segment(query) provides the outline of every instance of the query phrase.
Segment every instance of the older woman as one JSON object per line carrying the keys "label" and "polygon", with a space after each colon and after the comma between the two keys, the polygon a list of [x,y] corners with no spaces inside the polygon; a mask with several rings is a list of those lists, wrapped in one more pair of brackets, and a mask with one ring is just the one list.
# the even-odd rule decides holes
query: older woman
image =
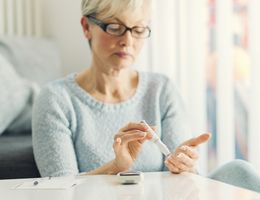
{"label": "older woman", "polygon": [[[42,176],[61,176],[81,173],[90,174],[115,174],[129,169],[143,171],[159,171],[167,169],[174,173],[179,173],[185,171],[194,171],[198,154],[196,147],[209,139],[209,134],[203,134],[195,138],[190,139],[186,117],[181,98],[177,90],[168,78],[160,74],[140,72],[131,68],[137,57],[146,39],[150,36],[151,32],[149,25],[151,6],[151,0],[82,0],[82,16],[81,23],[84,35],[89,42],[92,54],[92,61],[90,66],[81,72],[73,74],[51,83],[43,89],[34,107],[33,122],[33,141],[34,153],[37,165]],[[145,120],[151,125],[155,125],[154,129],[163,142],[169,147],[172,153],[165,158],[154,143],[148,142],[152,137],[141,120]]]}

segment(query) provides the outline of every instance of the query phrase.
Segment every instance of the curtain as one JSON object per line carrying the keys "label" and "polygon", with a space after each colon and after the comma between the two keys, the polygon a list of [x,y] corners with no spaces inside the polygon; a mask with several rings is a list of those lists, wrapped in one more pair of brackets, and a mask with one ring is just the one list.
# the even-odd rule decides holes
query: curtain
{"label": "curtain", "polygon": [[[163,1],[153,1],[153,13],[151,23],[152,33],[151,38],[149,38],[137,64],[136,67],[143,67],[140,69],[161,73],[167,75],[177,86],[185,102],[189,115],[189,119],[192,130],[192,134],[195,136],[205,132],[207,132],[206,123],[206,95],[205,64],[206,60],[205,57],[207,49],[206,42],[206,32],[207,28],[206,23],[207,17],[206,0],[193,1],[185,0],[167,0]],[[201,171],[207,171],[206,161],[207,157],[206,145],[204,145],[201,150]]]}
{"label": "curtain", "polygon": [[[227,0],[199,0],[195,1],[185,0],[167,0],[163,1],[153,1],[153,14],[151,23],[152,35],[148,40],[136,66],[143,70],[164,73],[174,81],[184,99],[188,111],[193,135],[197,135],[210,131],[213,135],[212,140],[207,144],[202,145],[200,163],[202,173],[206,174],[210,170],[236,158],[248,160],[260,170],[260,160],[257,155],[260,150],[258,142],[260,138],[260,81],[259,77],[260,71],[260,37],[260,30],[257,22],[259,18],[260,2],[256,0],[249,1]],[[251,65],[250,83],[247,90],[243,89],[244,84],[237,77],[244,69]],[[244,16],[246,12],[250,12],[248,19]],[[245,29],[243,34],[239,33],[241,28]],[[247,47],[247,37],[249,37],[248,48]],[[244,48],[238,48],[239,44]],[[238,25],[243,22],[243,26]]]}

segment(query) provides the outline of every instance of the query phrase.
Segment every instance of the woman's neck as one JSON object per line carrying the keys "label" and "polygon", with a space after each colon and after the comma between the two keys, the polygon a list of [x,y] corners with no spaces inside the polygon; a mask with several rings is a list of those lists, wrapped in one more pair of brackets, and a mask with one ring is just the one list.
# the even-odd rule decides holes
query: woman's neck
{"label": "woman's neck", "polygon": [[103,72],[92,66],[88,69],[84,71],[77,76],[76,80],[81,87],[94,97],[99,100],[109,103],[116,103],[124,101],[131,97],[135,94],[138,83],[138,76],[137,72],[131,69],[113,70],[107,72]]}

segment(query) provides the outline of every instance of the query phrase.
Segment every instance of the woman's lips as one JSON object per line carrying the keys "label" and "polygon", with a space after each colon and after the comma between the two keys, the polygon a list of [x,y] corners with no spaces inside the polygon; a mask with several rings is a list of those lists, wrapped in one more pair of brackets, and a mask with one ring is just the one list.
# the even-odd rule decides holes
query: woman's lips
{"label": "woman's lips", "polygon": [[130,56],[132,56],[132,55],[126,52],[118,52],[114,54],[121,58],[126,58]]}

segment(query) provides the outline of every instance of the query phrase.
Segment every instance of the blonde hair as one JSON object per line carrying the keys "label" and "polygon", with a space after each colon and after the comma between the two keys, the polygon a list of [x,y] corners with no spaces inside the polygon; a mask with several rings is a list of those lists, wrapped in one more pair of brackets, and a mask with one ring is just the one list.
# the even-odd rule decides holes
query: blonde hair
{"label": "blonde hair", "polygon": [[143,7],[144,4],[149,5],[150,5],[151,0],[82,0],[81,6],[82,14],[83,16],[90,15],[97,15],[101,14],[104,18],[108,18],[113,17],[119,14],[123,11],[128,10],[133,12]]}

